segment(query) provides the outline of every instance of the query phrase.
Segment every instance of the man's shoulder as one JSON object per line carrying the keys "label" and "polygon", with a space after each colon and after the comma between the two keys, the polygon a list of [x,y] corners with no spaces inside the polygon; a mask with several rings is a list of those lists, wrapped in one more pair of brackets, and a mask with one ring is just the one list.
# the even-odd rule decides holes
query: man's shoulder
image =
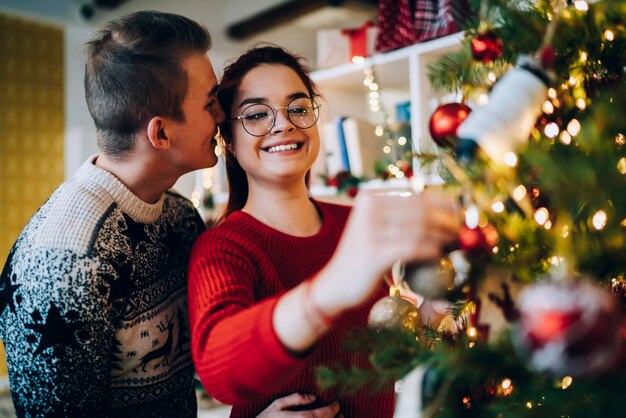
{"label": "man's shoulder", "polygon": [[88,188],[73,180],[69,180],[58,187],[44,204],[31,219],[22,233],[22,237],[27,245],[52,250],[69,250],[79,254],[87,253],[97,235],[99,229],[116,205],[111,196],[103,190]]}

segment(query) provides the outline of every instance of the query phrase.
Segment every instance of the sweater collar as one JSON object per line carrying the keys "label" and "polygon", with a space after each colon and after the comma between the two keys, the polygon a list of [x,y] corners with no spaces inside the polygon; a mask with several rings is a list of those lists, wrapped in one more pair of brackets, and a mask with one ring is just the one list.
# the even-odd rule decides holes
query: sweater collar
{"label": "sweater collar", "polygon": [[99,187],[109,194],[122,211],[128,215],[134,220],[141,223],[153,223],[159,218],[162,212],[164,202],[165,194],[162,194],[158,201],[153,204],[148,203],[142,200],[128,189],[120,180],[111,173],[99,167],[94,164],[98,155],[94,155],[89,157],[85,163],[79,169],[75,177],[78,181],[86,183],[91,183]]}

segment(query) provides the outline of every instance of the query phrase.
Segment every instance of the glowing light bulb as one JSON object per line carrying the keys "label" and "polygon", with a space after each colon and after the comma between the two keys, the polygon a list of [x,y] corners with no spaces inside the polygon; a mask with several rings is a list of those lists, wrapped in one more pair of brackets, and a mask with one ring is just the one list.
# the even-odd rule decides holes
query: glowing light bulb
{"label": "glowing light bulb", "polygon": [[606,29],[604,32],[604,37],[607,41],[612,42],[614,39],[614,33],[610,29]]}
{"label": "glowing light bulb", "polygon": [[585,12],[588,11],[589,5],[588,7],[588,3],[584,0],[576,0],[574,3],[574,7],[579,11]]}
{"label": "glowing light bulb", "polygon": [[380,95],[377,91],[372,91],[369,93],[369,97],[372,99],[378,99]]}
{"label": "glowing light bulb", "polygon": [[536,222],[540,225],[544,225],[549,218],[549,212],[545,207],[541,207],[534,212],[534,218]]}
{"label": "glowing light bulb", "polygon": [[492,210],[496,213],[500,213],[504,211],[505,207],[505,206],[502,202],[498,201],[492,204]]}
{"label": "glowing light bulb", "polygon": [[480,94],[477,100],[477,102],[479,106],[483,106],[489,103],[489,96],[485,93],[481,93],[483,94]]}
{"label": "glowing light bulb", "polygon": [[558,135],[560,131],[558,125],[554,122],[550,122],[545,126],[544,131],[545,135],[549,138],[554,138]]}
{"label": "glowing light bulb", "polygon": [[548,89],[548,97],[552,98],[550,99],[555,99],[557,97],[557,93],[556,89],[555,89],[551,87],[551,88]]}
{"label": "glowing light bulb", "polygon": [[570,376],[566,376],[562,379],[561,384],[561,386],[563,390],[567,389],[572,383],[573,382],[573,378]]}
{"label": "glowing light bulb", "polygon": [[621,133],[620,132],[617,136],[616,134],[615,140],[616,144],[620,145],[624,145],[626,144],[626,140],[625,136]]}
{"label": "glowing light bulb", "polygon": [[568,145],[571,143],[572,138],[570,134],[566,131],[564,131],[561,133],[560,140],[563,144]]}
{"label": "glowing light bulb", "polygon": [[390,154],[392,149],[391,148],[390,146],[386,145],[383,148],[383,152],[386,154]]}
{"label": "glowing light bulb", "polygon": [[552,114],[554,111],[554,106],[551,101],[545,101],[542,106],[542,109],[544,113],[548,114]]}
{"label": "glowing light bulb", "polygon": [[501,382],[501,385],[502,389],[506,389],[505,390],[511,387],[512,385],[512,381],[510,379],[506,378]]}
{"label": "glowing light bulb", "polygon": [[580,55],[581,61],[583,61],[583,62],[587,61],[588,57],[588,56],[587,52],[583,51],[582,51]]}
{"label": "glowing light bulb", "polygon": [[581,126],[580,122],[576,119],[572,119],[568,124],[567,126],[567,130],[570,134],[573,137],[580,133],[581,127]]}
{"label": "glowing light bulb", "polygon": [[493,82],[492,83],[496,81],[496,76],[493,72],[489,72],[487,78],[488,76],[489,81]]}
{"label": "glowing light bulb", "polygon": [[373,82],[369,85],[369,89],[372,91],[377,91],[379,88],[378,84]]}
{"label": "glowing light bulb", "polygon": [[384,127],[381,125],[377,125],[375,129],[375,135],[380,137],[381,136],[383,135],[384,131]]}
{"label": "glowing light bulb", "polygon": [[398,138],[398,144],[402,146],[406,144],[407,142],[407,138],[403,136],[402,136]]}
{"label": "glowing light bulb", "polygon": [[520,185],[516,187],[513,192],[513,197],[518,201],[522,200],[527,194],[527,191],[524,185]]}
{"label": "glowing light bulb", "polygon": [[479,212],[477,207],[473,205],[472,205],[465,209],[465,223],[468,228],[473,229],[477,227],[479,223]]}
{"label": "glowing light bulb", "polygon": [[358,65],[361,65],[365,63],[365,58],[361,56],[353,56],[352,58],[352,62]]}
{"label": "glowing light bulb", "polygon": [[593,226],[598,230],[602,230],[606,226],[607,218],[607,213],[601,210],[596,212],[593,216],[592,221]]}
{"label": "glowing light bulb", "polygon": [[626,175],[626,157],[622,157],[618,162],[617,167],[618,171],[623,175]]}
{"label": "glowing light bulb", "polygon": [[586,108],[586,103],[584,99],[582,98],[580,98],[576,100],[576,105],[578,109],[583,110]]}
{"label": "glowing light bulb", "polygon": [[510,167],[515,167],[517,164],[517,157],[515,153],[511,152],[506,152],[503,157],[503,159],[504,163]]}
{"label": "glowing light bulb", "polygon": [[577,83],[576,77],[572,76],[568,79],[568,81],[571,86],[575,86]]}

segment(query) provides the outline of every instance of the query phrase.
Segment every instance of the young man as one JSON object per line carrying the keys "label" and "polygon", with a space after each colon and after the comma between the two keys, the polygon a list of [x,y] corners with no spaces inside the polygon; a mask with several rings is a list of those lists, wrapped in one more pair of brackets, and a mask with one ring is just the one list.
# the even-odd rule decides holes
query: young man
{"label": "young man", "polygon": [[12,249],[0,278],[0,336],[6,346],[13,400],[18,416],[197,416],[187,320],[186,275],[190,247],[205,226],[189,201],[168,190],[182,174],[216,164],[214,135],[225,116],[215,97],[217,81],[207,53],[212,41],[206,29],[186,17],[156,12],[140,12],[109,22],[88,42],[85,78],[86,100],[98,132],[97,138],[101,154],[89,158],[74,177],[59,187],[28,223]]}

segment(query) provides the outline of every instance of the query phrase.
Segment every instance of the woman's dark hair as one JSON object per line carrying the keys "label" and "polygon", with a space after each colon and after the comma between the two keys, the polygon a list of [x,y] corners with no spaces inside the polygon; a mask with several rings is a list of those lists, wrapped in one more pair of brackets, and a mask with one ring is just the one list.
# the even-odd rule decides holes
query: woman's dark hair
{"label": "woman's dark hair", "polygon": [[[315,85],[309,76],[310,72],[303,57],[290,52],[278,46],[271,45],[269,46],[256,46],[246,52],[234,62],[226,67],[220,85],[217,96],[226,114],[226,121],[220,125],[220,132],[226,144],[225,160],[227,177],[229,189],[229,195],[225,210],[219,221],[223,221],[233,212],[244,207],[248,197],[248,183],[246,173],[242,168],[231,151],[233,140],[232,134],[231,109],[234,98],[245,75],[254,68],[267,64],[276,65],[283,65],[294,70],[306,87],[310,97],[319,96]],[[307,184],[311,173],[307,173],[305,180]]]}
{"label": "woman's dark hair", "polygon": [[87,105],[98,132],[98,144],[103,153],[121,160],[133,146],[136,133],[153,117],[157,115],[171,118],[178,121],[184,121],[182,104],[187,93],[188,77],[182,65],[183,60],[195,53],[206,54],[211,45],[211,38],[206,28],[190,19],[179,15],[154,11],[141,11],[107,22],[85,45],[87,56],[84,81]]}

